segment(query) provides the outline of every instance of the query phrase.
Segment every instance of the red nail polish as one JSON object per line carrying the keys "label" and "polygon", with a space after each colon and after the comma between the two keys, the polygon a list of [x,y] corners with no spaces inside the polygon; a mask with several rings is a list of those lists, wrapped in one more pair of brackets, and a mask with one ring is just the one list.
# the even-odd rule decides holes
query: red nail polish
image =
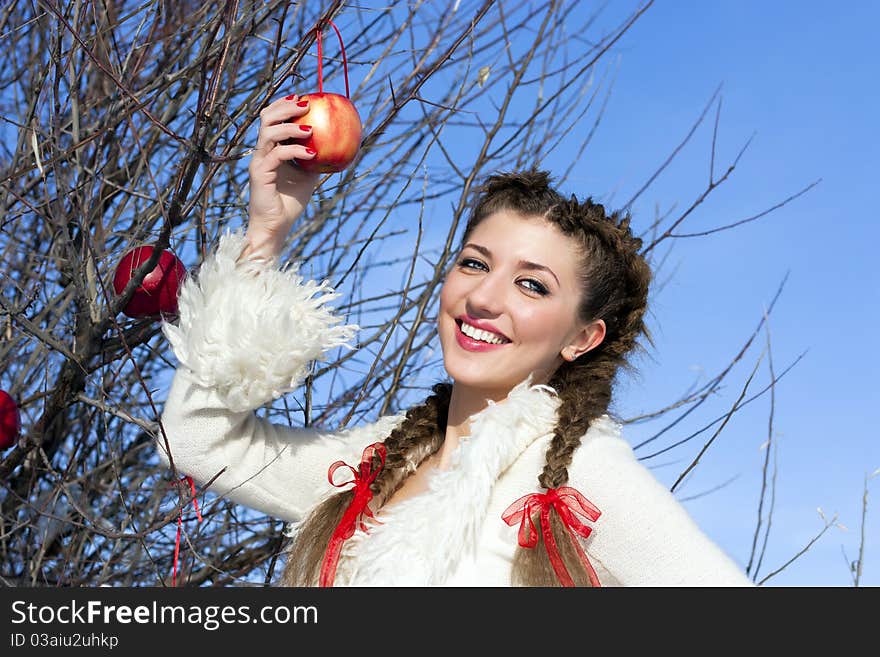
{"label": "red nail polish", "polygon": [[299,124],[298,127],[303,131],[304,131],[308,132],[312,130],[312,126],[311,125],[303,124]]}
{"label": "red nail polish", "polygon": [[297,96],[295,95],[289,95],[285,97],[285,100],[291,101],[296,99]]}
{"label": "red nail polish", "polygon": [[300,107],[306,107],[308,106],[308,102],[307,100],[303,100],[296,103]]}
{"label": "red nail polish", "polygon": [[312,155],[316,154],[316,150],[315,150],[311,148],[306,148],[306,153]]}

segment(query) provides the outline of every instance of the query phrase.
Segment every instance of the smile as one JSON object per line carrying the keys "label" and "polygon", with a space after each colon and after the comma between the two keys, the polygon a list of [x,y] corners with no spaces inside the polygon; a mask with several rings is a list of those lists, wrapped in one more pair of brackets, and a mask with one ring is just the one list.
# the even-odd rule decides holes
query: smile
{"label": "smile", "polygon": [[499,347],[510,342],[510,340],[497,334],[474,327],[460,320],[456,320],[456,337],[459,345],[469,351],[482,351]]}

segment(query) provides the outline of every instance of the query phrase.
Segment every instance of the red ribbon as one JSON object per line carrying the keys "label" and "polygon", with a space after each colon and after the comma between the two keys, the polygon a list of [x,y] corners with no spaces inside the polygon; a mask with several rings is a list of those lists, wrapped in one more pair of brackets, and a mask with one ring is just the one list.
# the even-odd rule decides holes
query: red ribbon
{"label": "red ribbon", "polygon": [[556,510],[563,522],[574,546],[593,586],[600,587],[601,585],[593,568],[574,534],[575,533],[585,538],[593,531],[576,517],[581,516],[595,522],[602,513],[578,491],[571,487],[549,488],[545,494],[535,493],[523,496],[508,507],[501,516],[510,527],[519,522],[518,542],[521,547],[532,548],[538,544],[538,534],[531,514],[539,510],[541,530],[547,552],[554,570],[561,584],[567,587],[573,587],[574,583],[559,553],[550,525],[550,513],[551,507]]}
{"label": "red ribbon", "polygon": [[[181,508],[179,514],[177,524],[177,529],[173,563],[172,587],[176,587],[176,581],[181,538],[183,516]],[[187,483],[189,484],[193,502],[198,522],[202,522],[202,518],[196,497],[196,491],[193,479],[188,476],[184,476],[177,484]]]}
{"label": "red ribbon", "polygon": [[[386,447],[382,442],[368,445],[362,453],[362,459],[357,470],[342,461],[333,462],[328,471],[328,480],[334,487],[342,487],[353,483],[355,486],[353,498],[332,535],[323,559],[320,573],[319,586],[324,587],[332,586],[344,542],[353,536],[358,525],[364,532],[369,531],[364,521],[364,516],[375,518],[368,505],[373,495],[371,485],[375,480],[385,463]],[[354,478],[348,481],[337,484],[333,482],[334,472],[341,467],[348,467]],[[377,454],[380,460],[379,466],[373,469],[373,459]]]}
{"label": "red ribbon", "polygon": [[346,92],[346,97],[350,97],[349,83],[347,67],[347,60],[343,40],[340,32],[334,23],[328,19],[326,19],[316,27],[317,58],[318,62],[318,79],[319,93],[323,92],[322,44],[322,39],[323,23],[329,24],[336,33],[339,41],[343,63]]}

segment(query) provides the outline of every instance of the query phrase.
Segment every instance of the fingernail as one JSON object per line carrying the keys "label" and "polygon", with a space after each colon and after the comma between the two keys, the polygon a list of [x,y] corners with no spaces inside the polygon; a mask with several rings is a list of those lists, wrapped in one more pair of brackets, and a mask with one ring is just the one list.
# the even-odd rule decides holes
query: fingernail
{"label": "fingernail", "polygon": [[311,148],[306,148],[305,150],[307,154],[313,155],[316,154],[316,150],[315,150]]}
{"label": "fingernail", "polygon": [[298,97],[295,95],[289,95],[285,97],[285,100],[291,101],[296,99]]}
{"label": "fingernail", "polygon": [[307,100],[303,100],[296,103],[300,107],[306,107],[308,106],[308,102]]}
{"label": "fingernail", "polygon": [[300,130],[308,132],[312,130],[312,125],[300,124],[298,126]]}

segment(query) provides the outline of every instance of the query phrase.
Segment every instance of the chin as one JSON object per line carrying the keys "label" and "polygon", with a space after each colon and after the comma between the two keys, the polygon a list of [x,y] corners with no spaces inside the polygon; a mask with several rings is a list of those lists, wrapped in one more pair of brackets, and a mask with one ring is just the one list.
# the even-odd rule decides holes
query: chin
{"label": "chin", "polygon": [[478,391],[483,391],[484,396],[496,399],[504,397],[516,385],[507,377],[502,378],[487,376],[486,370],[475,363],[465,363],[456,358],[444,358],[444,366],[448,375],[457,385]]}
{"label": "chin", "polygon": [[499,399],[504,398],[511,389],[527,377],[527,373],[511,376],[509,368],[494,372],[487,370],[486,363],[479,354],[470,354],[462,350],[455,341],[454,328],[447,324],[438,327],[445,370],[450,379],[458,385],[476,391],[480,391],[480,395],[488,398]]}

